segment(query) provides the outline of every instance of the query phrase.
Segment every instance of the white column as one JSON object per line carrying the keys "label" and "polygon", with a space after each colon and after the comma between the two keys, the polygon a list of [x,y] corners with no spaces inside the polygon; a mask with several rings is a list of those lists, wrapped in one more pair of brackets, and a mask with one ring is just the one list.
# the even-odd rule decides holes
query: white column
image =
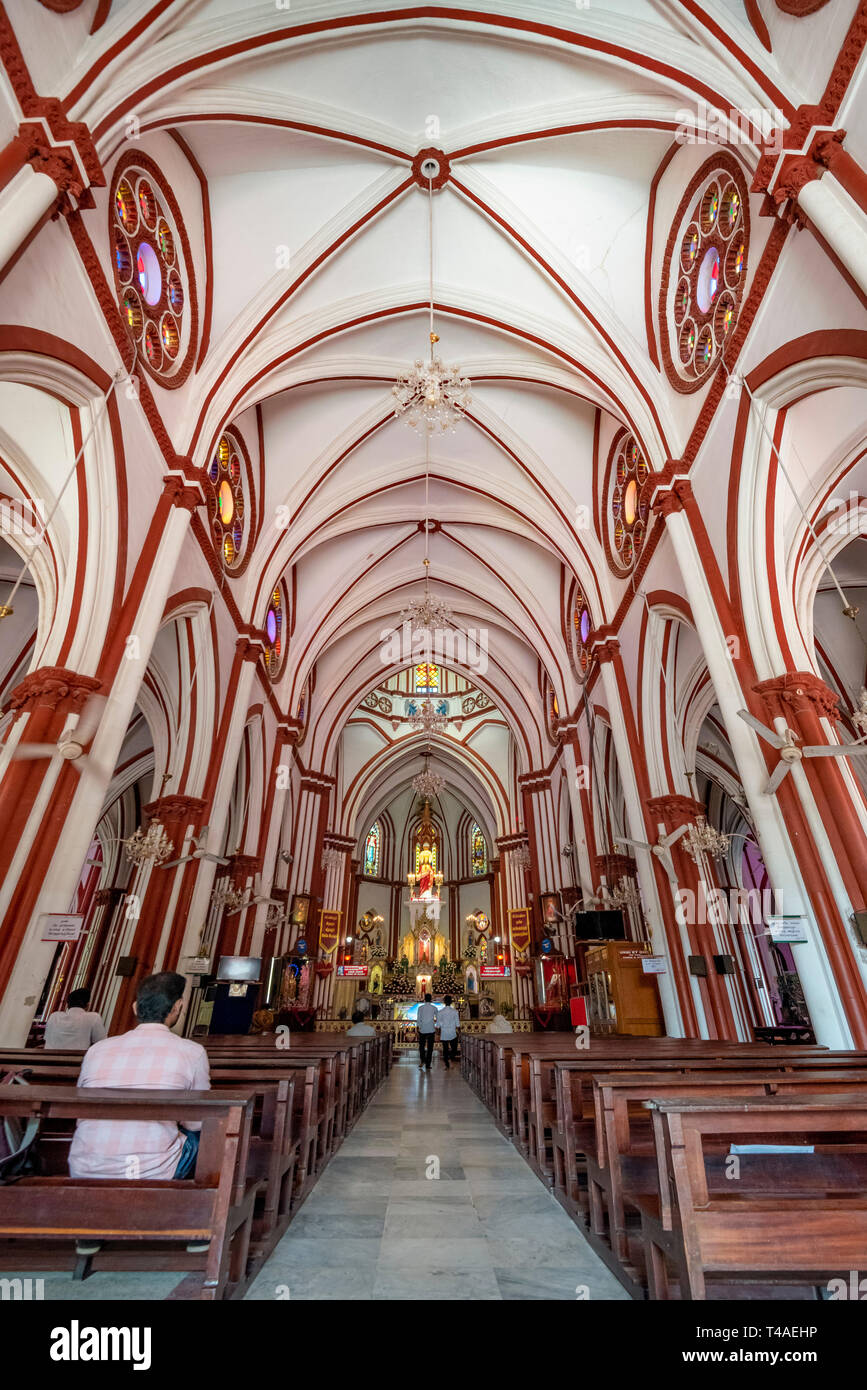
{"label": "white column", "polygon": [[58,187],[52,178],[42,172],[37,172],[28,164],[24,164],[0,195],[0,271],[4,269],[51,207],[58,195]]}
{"label": "white column", "polygon": [[182,494],[169,512],[129,635],[138,641],[127,645],[127,655],[121,659],[98,730],[59,837],[50,875],[43,884],[4,997],[0,1003],[0,1041],[7,1046],[23,1046],[55,947],[40,941],[40,914],[67,912],[102,809],[158,631],[192,515]]}
{"label": "white column", "polygon": [[813,225],[828,244],[862,290],[867,294],[867,219],[862,211],[831,172],[825,172],[821,178],[808,180],[798,192],[797,201]]}
{"label": "white column", "polygon": [[[683,1036],[685,1032],[676,990],[651,856],[648,851],[635,847],[636,866],[650,935],[650,942],[653,954],[665,957],[669,967],[666,973],[656,976],[667,1034],[674,1037]],[[646,829],[638,786],[622,713],[619,688],[612,661],[602,660],[600,668],[607,705],[611,721],[612,736],[623,788],[627,821],[630,838],[640,841],[646,840]]]}
{"label": "white column", "polygon": [[821,937],[776,798],[764,795],[768,774],[755,732],[737,715],[746,705],[723,629],[687,516],[682,511],[672,510],[665,518],[702,648],[775,895],[781,897],[787,913],[802,914],[806,919],[808,942],[791,946],[818,1042],[833,1048],[851,1048],[852,1038]]}

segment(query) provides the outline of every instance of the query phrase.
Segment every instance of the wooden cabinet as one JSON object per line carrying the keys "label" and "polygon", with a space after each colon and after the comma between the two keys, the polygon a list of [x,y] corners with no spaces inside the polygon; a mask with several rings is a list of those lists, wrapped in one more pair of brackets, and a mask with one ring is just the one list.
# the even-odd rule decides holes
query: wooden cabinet
{"label": "wooden cabinet", "polygon": [[663,1036],[664,1028],[655,975],[643,973],[641,960],[651,954],[649,946],[633,942],[611,941],[600,943],[587,950],[585,960],[588,983],[588,1020],[592,1033],[647,1036]]}

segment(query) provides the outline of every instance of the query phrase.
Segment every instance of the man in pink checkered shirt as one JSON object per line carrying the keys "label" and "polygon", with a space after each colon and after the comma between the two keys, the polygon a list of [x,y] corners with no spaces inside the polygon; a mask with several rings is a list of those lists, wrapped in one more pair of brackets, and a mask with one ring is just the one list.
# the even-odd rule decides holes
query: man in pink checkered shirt
{"label": "man in pink checkered shirt", "polygon": [[[173,972],[164,972],[144,978],[138,988],[134,1009],[139,1025],[123,1035],[106,1038],[92,1045],[85,1055],[77,1083],[78,1087],[209,1091],[210,1085],[208,1060],[204,1047],[169,1031],[181,1016],[185,977]],[[172,1121],[79,1121],[69,1153],[69,1170],[72,1177],[165,1179],[191,1177],[194,1173],[201,1125],[192,1122],[182,1130]]]}

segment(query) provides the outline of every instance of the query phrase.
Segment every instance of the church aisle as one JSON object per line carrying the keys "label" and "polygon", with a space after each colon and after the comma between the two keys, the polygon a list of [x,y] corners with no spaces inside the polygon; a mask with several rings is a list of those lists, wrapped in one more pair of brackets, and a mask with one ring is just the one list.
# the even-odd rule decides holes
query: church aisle
{"label": "church aisle", "polygon": [[496,1127],[485,1107],[474,1095],[456,1067],[445,1073],[439,1053],[429,1074],[419,1072],[414,1052],[397,1061],[383,1086],[329,1165],[246,1296],[253,1299],[446,1300],[576,1299],[578,1286],[585,1286],[590,1300],[629,1298],[625,1291],[586,1243],[574,1224]]}

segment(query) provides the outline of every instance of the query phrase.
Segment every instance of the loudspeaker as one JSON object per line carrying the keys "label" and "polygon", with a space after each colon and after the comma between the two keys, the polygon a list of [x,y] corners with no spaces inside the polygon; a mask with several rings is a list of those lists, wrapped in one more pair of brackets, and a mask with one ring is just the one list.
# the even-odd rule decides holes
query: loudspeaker
{"label": "loudspeaker", "polygon": [[717,973],[721,975],[731,975],[735,974],[735,962],[731,955],[721,954],[723,955],[714,955],[713,959]]}
{"label": "loudspeaker", "polygon": [[862,944],[867,946],[867,911],[863,910],[857,910],[852,913],[852,920],[853,924]]}
{"label": "loudspeaker", "polygon": [[132,977],[135,973],[137,962],[137,957],[131,956],[125,956],[118,959],[115,972],[116,976],[127,977]]}
{"label": "loudspeaker", "polygon": [[690,955],[688,958],[690,975],[701,977],[706,977],[708,973],[706,957],[698,955]]}

